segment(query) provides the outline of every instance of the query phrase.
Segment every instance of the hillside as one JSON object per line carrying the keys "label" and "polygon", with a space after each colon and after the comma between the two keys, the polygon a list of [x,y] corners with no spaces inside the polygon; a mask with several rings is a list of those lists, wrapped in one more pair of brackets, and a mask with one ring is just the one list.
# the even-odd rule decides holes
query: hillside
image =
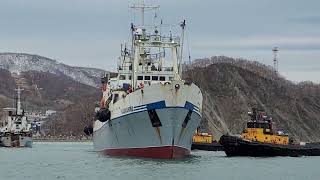
{"label": "hillside", "polygon": [[87,85],[95,87],[99,87],[100,84],[99,79],[106,71],[99,69],[94,68],[76,67],[69,66],[51,59],[44,57],[36,55],[27,54],[21,53],[0,53],[0,69],[4,69],[14,73],[33,71],[38,72],[45,72],[58,75],[64,75],[69,77],[74,80]]}
{"label": "hillside", "polygon": [[14,78],[11,75],[11,73],[5,70],[0,69],[0,119],[3,114],[2,109],[3,108],[10,104],[11,104],[10,98],[13,98],[12,90],[13,92],[13,90],[16,86]]}
{"label": "hillside", "polygon": [[[47,123],[54,124],[63,124],[63,126],[53,126],[58,129],[65,134],[71,134],[78,135],[82,134],[82,127],[92,120],[84,115],[89,113],[93,114],[96,100],[100,98],[100,89],[80,83],[65,75],[61,74],[59,75],[46,72],[42,72],[30,71],[21,73],[18,75],[3,69],[0,69],[0,108],[11,107],[13,102],[13,98],[15,93],[14,90],[19,83],[24,90],[22,93],[22,99],[23,107],[29,112],[44,112],[47,110],[56,110],[57,112],[56,116],[51,118]],[[46,132],[57,131],[57,129],[49,128]],[[4,115],[2,111],[0,113],[0,117]],[[70,133],[74,127],[74,133]]]}
{"label": "hillside", "polygon": [[193,64],[193,68],[186,72],[185,77],[193,80],[202,90],[204,97],[204,102],[203,107],[204,111],[203,116],[202,128],[208,129],[218,137],[223,133],[232,133],[239,134],[245,125],[245,121],[248,119],[247,112],[254,106],[265,109],[268,114],[272,116],[279,128],[285,130],[297,138],[305,141],[309,140],[320,141],[320,85],[315,84],[308,82],[304,82],[299,84],[295,84],[275,74],[272,68],[259,63],[239,59],[237,60],[225,57],[213,57],[209,59],[198,60]]}
{"label": "hillside", "polygon": [[[291,82],[280,76],[273,71],[272,67],[256,62],[226,57],[213,57],[211,58],[195,60],[184,74],[184,79],[189,79],[195,82],[202,90],[204,96],[202,128],[211,131],[217,138],[223,133],[230,133],[239,134],[243,128],[247,119],[247,113],[253,106],[263,108],[268,114],[272,116],[279,128],[284,130],[304,141],[320,141],[320,85],[309,82],[304,82],[297,84]],[[20,83],[25,90],[22,97],[28,110],[42,110],[53,109],[59,112],[48,121],[45,127],[50,135],[81,135],[84,126],[90,124],[94,115],[94,104],[101,95],[98,86],[99,79],[98,75],[101,70],[73,67],[61,64],[49,59],[38,56],[21,54],[1,54],[0,59],[0,103],[0,109],[13,103],[13,89]],[[89,73],[90,84],[87,80],[77,79],[72,74],[79,73],[85,74]],[[17,57],[12,59],[7,57]]]}
{"label": "hillside", "polygon": [[[58,135],[62,134],[69,135],[80,135],[84,126],[88,124],[93,116],[95,103],[101,96],[99,88],[100,84],[100,78],[106,71],[94,68],[78,67],[69,66],[52,59],[36,55],[20,53],[0,53],[0,109],[13,105],[14,90],[18,84],[23,88],[22,99],[24,108],[29,112],[40,112],[44,113],[47,110],[54,110],[58,113],[49,119],[46,124],[46,132],[53,135]],[[0,117],[4,115],[1,110]],[[83,115],[91,114],[90,117]]]}
{"label": "hillside", "polygon": [[[57,111],[56,116],[51,118],[46,124],[55,125],[46,129],[46,133],[58,132],[59,134],[78,135],[82,134],[82,127],[92,120],[82,116],[84,114],[93,113],[95,101],[100,98],[100,92],[98,88],[100,85],[100,78],[106,71],[94,68],[78,67],[69,66],[46,57],[35,55],[20,53],[0,53],[0,109],[13,105],[14,90],[18,84],[23,88],[22,99],[24,108],[29,112],[40,112],[44,113],[47,110],[53,110]],[[4,116],[4,112],[0,111],[0,118]]]}

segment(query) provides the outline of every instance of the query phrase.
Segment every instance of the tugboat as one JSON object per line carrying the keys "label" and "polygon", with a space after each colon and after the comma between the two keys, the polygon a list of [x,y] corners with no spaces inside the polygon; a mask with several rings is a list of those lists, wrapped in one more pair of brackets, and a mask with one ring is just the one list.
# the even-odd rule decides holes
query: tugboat
{"label": "tugboat", "polygon": [[31,125],[28,121],[26,115],[25,117],[25,112],[21,107],[21,90],[19,86],[17,90],[16,88],[17,94],[16,103],[14,108],[4,108],[4,111],[8,111],[8,115],[7,119],[2,121],[2,126],[0,126],[0,147],[32,147],[33,142],[32,137],[32,132]]}
{"label": "tugboat", "polygon": [[197,150],[214,151],[223,151],[223,146],[219,144],[216,140],[214,140],[212,135],[208,133],[202,133],[197,129],[196,133],[193,136],[192,140],[192,144],[191,149],[193,150]]}
{"label": "tugboat", "polygon": [[96,108],[96,119],[92,127],[88,126],[84,130],[86,134],[93,134],[93,140],[94,150],[105,155],[116,156],[132,156],[150,158],[160,158],[167,159],[182,158],[190,154],[193,134],[200,123],[202,111],[202,94],[198,86],[191,82],[188,82],[181,79],[182,69],[183,39],[186,22],[182,21],[177,27],[181,28],[181,38],[178,36],[174,36],[170,25],[170,31],[165,33],[169,25],[165,25],[154,16],[153,25],[146,25],[144,21],[144,11],[149,9],[149,12],[157,11],[160,6],[150,6],[143,3],[133,5],[132,8],[142,13],[142,17],[141,24],[131,24],[131,36],[129,45],[122,46],[119,61],[117,78],[109,78],[109,74],[102,78],[102,89],[103,95],[98,108]]}
{"label": "tugboat", "polygon": [[266,116],[266,114],[263,110],[259,110],[256,108],[252,108],[252,112],[248,112],[248,115],[252,118],[246,123],[247,127],[245,128],[240,136],[223,135],[220,139],[220,143],[224,148],[224,150],[227,156],[243,156],[262,157],[285,156],[290,156],[294,157],[301,156],[320,156],[320,143],[311,143],[297,142],[287,134],[282,131],[276,131],[273,125],[274,124],[271,117]]}

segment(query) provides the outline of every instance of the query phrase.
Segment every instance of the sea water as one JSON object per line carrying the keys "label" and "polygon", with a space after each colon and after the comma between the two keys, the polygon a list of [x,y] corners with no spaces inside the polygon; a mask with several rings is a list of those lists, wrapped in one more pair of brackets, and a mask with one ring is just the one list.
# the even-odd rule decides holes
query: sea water
{"label": "sea water", "polygon": [[180,160],[160,160],[137,158],[131,158],[102,156],[93,151],[92,147],[92,143],[80,143],[60,142],[52,143],[40,142],[34,144],[33,148],[0,148],[0,180],[53,180],[57,179],[62,180],[138,180],[156,180],[160,179],[169,180],[173,179],[178,180],[271,180],[320,180],[320,157],[284,157],[262,158],[238,157],[231,158],[225,157],[224,152],[193,151],[190,157]]}

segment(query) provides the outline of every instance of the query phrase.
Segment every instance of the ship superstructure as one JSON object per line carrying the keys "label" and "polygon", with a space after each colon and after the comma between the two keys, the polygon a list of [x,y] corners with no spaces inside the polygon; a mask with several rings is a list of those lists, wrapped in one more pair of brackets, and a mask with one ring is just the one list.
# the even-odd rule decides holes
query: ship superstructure
{"label": "ship superstructure", "polygon": [[0,147],[32,147],[33,140],[32,139],[32,134],[31,125],[28,121],[27,117],[25,116],[25,112],[22,108],[21,99],[21,94],[22,88],[21,90],[19,86],[17,90],[16,88],[17,94],[15,106],[14,108],[4,108],[4,111],[7,111],[8,113],[7,119],[3,120],[2,122],[2,126],[0,126]]}
{"label": "ship superstructure", "polygon": [[110,79],[108,75],[102,79],[102,84],[103,96],[101,100],[100,105],[97,109],[96,119],[93,129],[93,140],[95,150],[108,155],[125,156],[134,156],[156,158],[174,158],[183,157],[190,154],[192,140],[192,136],[196,129],[201,119],[202,105],[202,94],[199,88],[195,84],[181,80],[182,69],[183,39],[186,22],[184,21],[179,24],[182,30],[181,37],[172,35],[172,30],[167,34],[163,33],[162,22],[155,25],[145,25],[144,19],[144,10],[158,10],[159,6],[148,6],[143,3],[131,7],[142,11],[141,25],[131,24],[131,42],[127,45],[121,47],[121,55],[119,60],[117,77]]}

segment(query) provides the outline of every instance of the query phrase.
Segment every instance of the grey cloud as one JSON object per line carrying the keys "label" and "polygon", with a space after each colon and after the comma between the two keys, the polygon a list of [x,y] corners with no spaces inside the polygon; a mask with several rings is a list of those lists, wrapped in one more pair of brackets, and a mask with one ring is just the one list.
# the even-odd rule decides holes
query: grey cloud
{"label": "grey cloud", "polygon": [[[250,59],[268,59],[270,55],[270,49],[276,45],[281,47],[281,61],[289,61],[296,57],[285,55],[283,51],[303,51],[303,57],[298,56],[300,60],[309,55],[313,59],[320,58],[320,53],[313,54],[313,51],[320,50],[320,40],[316,42],[313,38],[320,37],[320,31],[316,28],[311,28],[311,25],[320,24],[320,1],[316,0],[303,1],[299,0],[243,0],[239,1],[231,0],[203,0],[199,1],[193,0],[145,0],[159,2],[161,6],[159,15],[167,24],[176,23],[186,17],[188,25],[188,35],[190,39],[191,54],[195,57],[202,57],[223,54],[227,56],[246,57]],[[84,65],[104,67],[110,69],[110,65],[115,65],[119,51],[120,44],[126,41],[129,37],[129,30],[132,19],[132,12],[128,9],[128,5],[135,0],[79,0],[75,1],[57,0],[52,1],[34,0],[0,0],[0,51],[25,52],[56,58],[65,63],[73,65]],[[257,37],[248,42],[246,37]],[[292,66],[301,66],[297,63],[292,62]],[[314,66],[320,66],[320,62],[315,62]]]}
{"label": "grey cloud", "polygon": [[303,17],[298,17],[289,19],[289,21],[297,23],[306,24],[316,25],[320,25],[320,16],[305,16]]}

